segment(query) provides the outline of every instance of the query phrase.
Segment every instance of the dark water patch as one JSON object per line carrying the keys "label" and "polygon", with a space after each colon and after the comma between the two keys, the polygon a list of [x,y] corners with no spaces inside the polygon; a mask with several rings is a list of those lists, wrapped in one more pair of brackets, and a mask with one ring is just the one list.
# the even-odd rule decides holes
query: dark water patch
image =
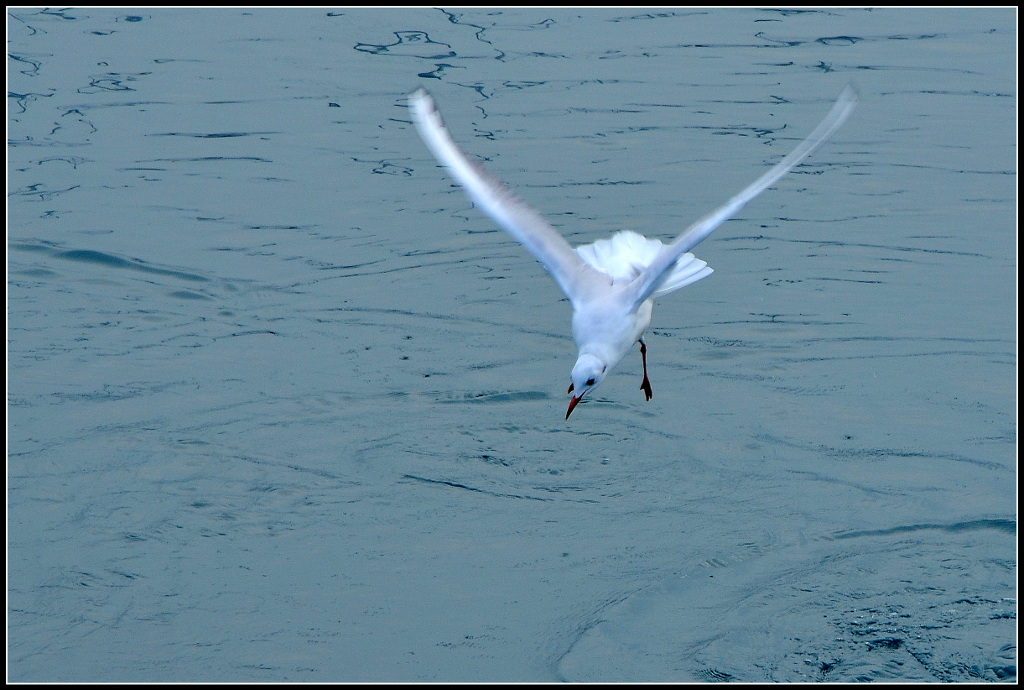
{"label": "dark water patch", "polygon": [[437,402],[444,404],[454,403],[471,404],[501,404],[525,402],[529,402],[539,400],[545,400],[551,397],[548,393],[537,391],[521,391],[523,392],[505,393],[484,393],[466,394],[461,398],[438,399]]}
{"label": "dark water patch", "polygon": [[[556,333],[508,322],[454,313],[442,313],[420,312],[408,310],[366,307],[346,306],[344,307],[332,307],[317,311],[321,313],[331,313],[372,314],[388,317],[386,320],[390,322],[390,317],[399,317],[420,320],[445,322],[454,320],[488,326],[533,335],[539,335],[562,340],[568,337],[568,333]],[[373,326],[379,326],[381,321],[367,321],[362,323]]]}
{"label": "dark water patch", "polygon": [[144,162],[192,163],[198,163],[236,161],[266,163],[273,163],[269,159],[257,156],[204,156],[184,158],[161,158],[149,159]]}
{"label": "dark water patch", "polygon": [[861,279],[838,277],[819,276],[817,277],[808,277],[807,280],[828,281],[867,284],[885,284],[886,281],[877,280]]}
{"label": "dark water patch", "polygon": [[133,270],[151,274],[167,276],[193,282],[210,282],[210,278],[197,274],[179,270],[157,267],[139,259],[130,259],[100,251],[83,249],[68,250],[62,249],[55,244],[44,242],[16,242],[8,245],[10,249],[27,252],[47,254],[59,259],[76,262],[98,265],[107,268]]}
{"label": "dark water patch", "polygon": [[104,385],[102,389],[81,393],[55,393],[51,396],[59,403],[90,402],[110,402],[149,396],[169,390],[191,385],[183,380],[170,383],[161,382],[157,383],[132,383],[118,386]]}
{"label": "dark water patch", "polygon": [[355,50],[379,56],[389,56],[412,57],[434,60],[455,58],[456,54],[451,45],[445,43],[433,41],[425,31],[398,31],[393,32],[396,37],[395,42],[382,44],[364,43],[358,43],[354,46]]}
{"label": "dark water patch", "polygon": [[726,682],[737,680],[734,676],[726,672],[711,668],[705,668],[697,671],[696,675],[700,678],[707,682],[713,683]]}
{"label": "dark water patch", "polygon": [[630,22],[636,22],[648,20],[659,20],[683,17],[702,16],[707,16],[710,12],[702,10],[690,11],[667,10],[656,12],[647,12],[640,14],[612,18],[605,20],[611,23]]}
{"label": "dark water patch", "polygon": [[865,494],[881,496],[903,496],[907,493],[902,488],[885,488],[863,482],[857,482],[844,479],[838,477],[833,474],[828,474],[820,472],[814,472],[802,470],[790,469],[787,473],[797,476],[831,485],[849,487]]}
{"label": "dark water patch", "polygon": [[268,136],[282,134],[278,131],[255,131],[253,132],[227,132],[205,133],[172,132],[147,134],[146,136],[161,137],[184,137],[200,139],[208,139],[237,138],[253,136]]}
{"label": "dark water patch", "polygon": [[771,434],[761,433],[756,436],[759,440],[783,447],[788,447],[826,456],[846,459],[869,458],[877,459],[898,458],[914,458],[936,460],[944,460],[956,463],[963,463],[977,466],[984,469],[1002,471],[1013,471],[1014,468],[1001,463],[976,459],[953,453],[934,453],[922,451],[913,451],[888,447],[862,448],[840,448],[823,444],[815,444],[784,439]]}
{"label": "dark water patch", "polygon": [[[767,241],[783,243],[805,244],[834,247],[846,247],[876,249],[892,252],[920,253],[959,256],[981,258],[992,258],[983,254],[958,250],[922,247],[913,247],[820,239],[801,239],[773,236],[759,235],[757,236],[734,236],[721,238],[721,242],[752,241]],[[804,219],[788,219],[780,218],[779,221],[804,223],[813,222],[822,222],[831,223],[842,222],[837,220],[816,221]]]}
{"label": "dark water patch", "polygon": [[853,354],[832,356],[784,357],[783,361],[796,362],[823,362],[841,360],[845,361],[862,360],[874,360],[895,359],[919,357],[943,357],[966,358],[980,357],[993,361],[1002,361],[1005,357],[1007,362],[1013,354],[1009,352],[964,350],[935,350],[926,352],[876,353],[861,355]]}
{"label": "dark water patch", "polygon": [[[269,225],[255,224],[253,225],[246,226],[246,229],[256,231],[286,231],[307,230],[315,226],[285,225]],[[274,245],[266,245],[270,247]]]}
{"label": "dark water patch", "polygon": [[139,259],[128,259],[103,252],[92,250],[67,250],[53,253],[55,257],[73,261],[95,264],[112,268],[136,270],[142,272],[172,277],[195,282],[209,282],[210,279],[204,276],[177,270],[160,268],[151,265]]}
{"label": "dark water patch", "polygon": [[[580,182],[565,182],[559,183],[554,186],[561,187],[576,187],[599,186],[609,186],[628,185],[630,186],[652,184],[652,181],[638,180],[615,180],[599,179],[599,180]],[[551,185],[541,185],[541,187],[547,188]],[[532,185],[519,185],[524,187],[528,187]]]}
{"label": "dark water patch", "polygon": [[30,269],[16,269],[10,272],[20,275],[39,278],[52,277],[57,275],[55,272],[48,269],[38,268],[34,268]]}
{"label": "dark water patch", "polygon": [[168,292],[168,296],[179,299],[190,300],[213,300],[214,298],[204,294],[192,291],[182,290]]}
{"label": "dark water patch", "polygon": [[991,530],[1012,535],[1016,535],[1016,520],[1008,519],[981,519],[977,520],[943,524],[939,523],[931,523],[899,526],[885,529],[851,531],[834,534],[831,539],[846,539],[866,537],[884,536],[928,530],[936,530],[954,533],[981,530]]}
{"label": "dark water patch", "polygon": [[38,197],[38,201],[50,201],[60,196],[79,188],[82,185],[74,185],[60,189],[56,189],[47,187],[41,183],[36,183],[11,191],[8,196]]}
{"label": "dark water patch", "polygon": [[540,497],[517,494],[513,494],[496,492],[469,486],[465,484],[449,480],[427,478],[405,473],[404,478],[431,484],[441,485],[502,498],[525,499],[539,501],[550,501],[551,499]]}
{"label": "dark water patch", "polygon": [[[11,54],[9,52],[8,58],[13,61],[22,63],[27,66],[19,70],[23,74],[27,76],[35,76],[39,71],[41,61],[32,59],[28,57]],[[24,95],[18,95],[20,99]]]}
{"label": "dark water patch", "polygon": [[94,162],[90,159],[73,156],[67,156],[63,157],[54,157],[41,159],[36,163],[39,165],[43,165],[44,163],[57,162],[65,163],[71,166],[71,168],[76,169],[81,165],[85,163],[89,163]]}
{"label": "dark water patch", "polygon": [[837,45],[844,46],[853,45],[863,40],[862,38],[851,36],[833,36],[831,37],[823,37],[816,39],[816,42],[829,46]]}
{"label": "dark water patch", "polygon": [[244,336],[259,335],[271,335],[276,336],[280,335],[279,333],[271,330],[263,329],[258,330],[254,330],[231,333],[225,336],[215,337],[211,340],[218,340],[222,338],[235,338]]}
{"label": "dark water patch", "polygon": [[123,268],[135,267],[131,261],[116,256],[93,250],[71,250],[57,253],[56,257],[76,261],[105,265],[110,267]]}

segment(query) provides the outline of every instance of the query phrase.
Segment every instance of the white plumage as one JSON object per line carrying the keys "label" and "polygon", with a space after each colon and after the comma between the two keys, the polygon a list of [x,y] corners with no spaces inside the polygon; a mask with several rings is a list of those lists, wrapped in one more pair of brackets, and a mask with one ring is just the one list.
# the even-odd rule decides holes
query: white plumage
{"label": "white plumage", "polygon": [[572,249],[560,234],[539,214],[514,195],[503,184],[465,156],[448,133],[432,99],[422,88],[410,96],[409,104],[417,130],[432,153],[446,167],[480,209],[517,240],[548,270],[573,305],[573,335],[580,353],[571,374],[569,416],[584,394],[596,388],[636,342],[640,342],[644,376],[641,386],[648,400],[653,396],[646,367],[646,346],[642,337],[651,319],[653,299],[705,278],[713,270],[688,252],[712,231],[806,158],[842,125],[858,102],[853,88],[847,86],[819,126],[787,156],[718,209],[697,221],[668,246],[631,231],[620,231],[610,238]]}
{"label": "white plumage", "polygon": [[[588,265],[618,280],[630,281],[638,277],[643,270],[652,263],[666,246],[659,240],[647,238],[633,231],[625,230],[617,233],[608,239],[600,240],[588,245],[579,246],[576,250]],[[705,261],[698,259],[690,252],[679,257],[666,272],[659,287],[652,293],[652,297],[658,297],[693,283],[711,274],[713,271]]]}

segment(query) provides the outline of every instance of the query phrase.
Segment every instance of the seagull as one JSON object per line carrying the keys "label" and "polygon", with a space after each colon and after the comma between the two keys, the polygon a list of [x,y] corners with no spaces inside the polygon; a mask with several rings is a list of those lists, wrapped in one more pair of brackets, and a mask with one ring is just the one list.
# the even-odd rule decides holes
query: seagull
{"label": "seagull", "polygon": [[647,369],[647,350],[643,335],[651,321],[653,300],[706,277],[713,270],[688,251],[811,154],[843,124],[858,102],[855,89],[847,85],[823,121],[792,152],[723,205],[690,226],[669,245],[625,229],[607,239],[573,248],[545,219],[459,149],[447,129],[432,97],[421,87],[407,100],[417,131],[431,152],[485,214],[526,248],[543,265],[568,298],[573,308],[572,331],[579,355],[572,370],[566,420],[586,394],[595,389],[638,341],[643,365],[642,389],[648,402],[653,395]]}

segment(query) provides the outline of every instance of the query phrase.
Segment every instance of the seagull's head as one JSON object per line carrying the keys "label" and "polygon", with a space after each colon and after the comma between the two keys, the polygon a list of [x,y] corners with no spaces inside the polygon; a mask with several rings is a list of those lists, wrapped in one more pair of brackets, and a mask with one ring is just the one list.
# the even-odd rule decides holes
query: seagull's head
{"label": "seagull's head", "polygon": [[606,375],[608,367],[604,361],[592,354],[581,354],[573,368],[571,375],[571,384],[567,392],[572,396],[566,414],[566,420],[583,396],[602,382]]}

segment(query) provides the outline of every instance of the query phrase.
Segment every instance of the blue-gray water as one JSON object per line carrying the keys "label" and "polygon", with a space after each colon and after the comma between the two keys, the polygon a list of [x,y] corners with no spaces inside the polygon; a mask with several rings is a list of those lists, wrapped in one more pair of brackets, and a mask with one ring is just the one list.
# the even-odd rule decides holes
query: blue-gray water
{"label": "blue-gray water", "polygon": [[[8,678],[15,681],[704,680],[1011,680],[1016,678],[1016,10],[998,10],[222,10],[11,10],[8,16]],[[432,91],[456,139],[579,244],[627,227],[666,240],[753,180],[810,131],[849,81],[861,90],[859,109],[828,145],[696,249],[715,275],[658,302],[648,340],[654,400],[644,402],[636,352],[565,422],[566,388],[574,356],[567,303],[540,266],[453,187],[411,128],[404,97],[420,84]]]}

